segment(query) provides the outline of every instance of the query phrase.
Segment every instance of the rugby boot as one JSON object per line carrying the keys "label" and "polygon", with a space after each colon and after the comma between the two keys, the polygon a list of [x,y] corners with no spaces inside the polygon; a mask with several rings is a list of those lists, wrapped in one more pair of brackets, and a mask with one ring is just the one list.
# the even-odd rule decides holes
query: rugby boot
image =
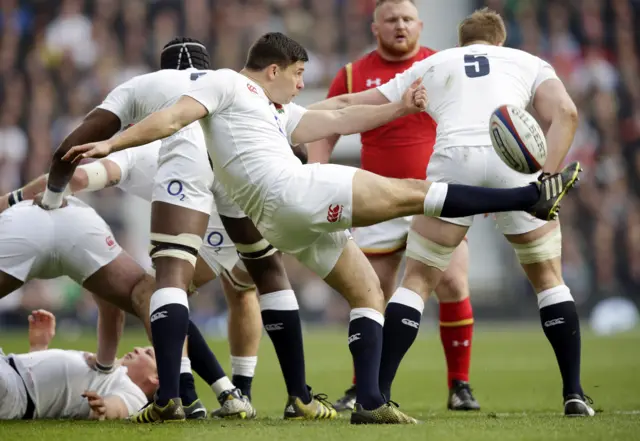
{"label": "rugby boot", "polygon": [[338,412],[353,411],[356,400],[356,386],[354,385],[347,390],[345,392],[344,396],[338,399],[333,405],[334,409]]}
{"label": "rugby boot", "polygon": [[310,402],[306,404],[298,397],[290,396],[285,407],[284,415],[284,419],[299,420],[309,420],[334,419],[337,417],[337,413],[331,403],[327,401],[327,395],[323,394],[319,394],[313,395],[311,389],[308,390],[312,398]]}
{"label": "rugby boot", "polygon": [[453,380],[451,389],[449,390],[449,394],[447,406],[448,410],[461,411],[473,411],[480,410],[480,406],[474,397],[469,383],[458,380]]}
{"label": "rugby boot", "polygon": [[211,412],[211,418],[232,419],[251,419],[255,418],[257,413],[255,409],[248,398],[242,395],[241,390],[237,388],[232,390],[223,391],[218,398],[221,407]]}
{"label": "rugby boot", "polygon": [[207,415],[207,410],[203,403],[198,399],[192,403],[188,406],[183,406],[184,412],[187,420],[200,419],[205,419]]}
{"label": "rugby boot", "polygon": [[565,397],[564,402],[564,415],[570,417],[591,417],[595,416],[595,410],[589,405],[593,404],[593,400],[589,397],[585,395],[581,396],[577,394],[570,394]]}
{"label": "rugby boot", "polygon": [[150,403],[136,414],[130,417],[131,422],[142,424],[147,423],[158,423],[165,422],[169,423],[178,422],[184,422],[186,418],[182,403],[180,398],[174,398],[169,400],[165,406],[158,406],[155,401]]}
{"label": "rugby boot", "polygon": [[398,409],[398,404],[392,401],[389,401],[378,408],[373,410],[365,410],[359,403],[355,403],[350,422],[352,424],[419,424],[419,421],[405,414]]}
{"label": "rugby boot", "polygon": [[529,213],[537,218],[546,221],[556,220],[560,207],[560,202],[567,193],[579,180],[579,175],[582,171],[579,162],[573,162],[566,167],[560,172],[553,175],[543,174],[535,184],[539,187],[540,192],[539,201],[529,209]]}

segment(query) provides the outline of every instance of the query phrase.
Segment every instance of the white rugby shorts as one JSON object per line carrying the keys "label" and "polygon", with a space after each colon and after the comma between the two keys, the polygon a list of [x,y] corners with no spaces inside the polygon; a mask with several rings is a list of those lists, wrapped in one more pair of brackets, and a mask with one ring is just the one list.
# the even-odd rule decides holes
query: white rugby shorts
{"label": "white rugby shorts", "polygon": [[[526,175],[515,171],[505,164],[495,152],[492,146],[459,146],[435,150],[426,169],[429,181],[493,188],[509,188],[526,186],[537,180],[537,174]],[[523,234],[534,230],[547,223],[523,211],[495,213],[495,219],[499,230],[506,235]],[[468,227],[472,225],[474,216],[457,218],[440,218],[446,222]]]}
{"label": "white rugby shorts", "polygon": [[24,282],[34,278],[43,279],[51,279],[66,275],[81,284],[89,277],[119,256],[122,250],[105,221],[90,207],[74,197],[67,197],[68,205],[63,208],[48,211],[34,205],[32,201],[22,201],[0,214],[0,270]]}
{"label": "white rugby shorts", "polygon": [[211,190],[214,178],[202,132],[195,127],[187,127],[170,137],[163,139],[159,150],[158,169],[155,177],[152,195],[152,202],[159,201],[209,214],[212,210],[213,198]]}
{"label": "white rugby shorts", "polygon": [[346,229],[351,226],[353,177],[357,168],[331,164],[310,164],[291,168],[290,172],[271,183],[268,188],[261,217],[256,226],[267,241],[283,252],[294,255],[300,262],[316,273],[319,277],[324,278],[331,272],[351,235]]}

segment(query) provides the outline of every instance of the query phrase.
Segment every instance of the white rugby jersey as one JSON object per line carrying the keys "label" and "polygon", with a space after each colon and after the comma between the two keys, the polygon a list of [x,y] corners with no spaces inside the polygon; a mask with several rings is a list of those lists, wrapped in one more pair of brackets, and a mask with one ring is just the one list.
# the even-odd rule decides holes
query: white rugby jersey
{"label": "white rugby jersey", "polygon": [[116,186],[124,191],[147,201],[151,202],[154,184],[154,180],[158,167],[158,162],[159,152],[161,145],[161,141],[156,141],[149,144],[119,151],[111,154],[105,158],[117,164],[121,171],[121,177],[120,181]]}
{"label": "white rugby jersey", "polygon": [[192,87],[192,82],[198,79],[202,72],[209,72],[191,68],[183,70],[165,69],[135,77],[113,89],[98,107],[112,112],[120,119],[122,128],[139,122],[151,114],[169,106],[174,103],[187,91]]}
{"label": "white rugby jersey", "polygon": [[209,71],[192,83],[192,89],[185,94],[201,103],[209,111],[209,116],[199,120],[204,132],[207,147],[214,166],[214,174],[220,181],[228,194],[255,223],[259,221],[265,199],[265,194],[270,182],[276,181],[282,174],[284,170],[302,166],[300,161],[294,154],[291,148],[291,135],[306,111],[303,107],[293,104],[281,106],[271,102],[260,85],[243,75],[227,68],[215,71]]}
{"label": "white rugby jersey", "polygon": [[402,94],[416,79],[421,78],[427,92],[428,102],[427,111],[437,124],[437,134],[434,150],[455,146],[490,146],[489,122],[492,112],[501,105],[510,104],[524,109],[530,103],[538,86],[546,80],[558,78],[554,70],[548,63],[537,57],[521,50],[482,44],[477,44],[444,50],[416,63],[407,70],[377,89],[391,102],[401,100]]}
{"label": "white rugby jersey", "polygon": [[130,415],[136,412],[146,404],[148,399],[139,387],[133,383],[127,374],[127,367],[119,367],[112,373],[108,375],[96,372],[87,366],[82,352],[66,350],[52,349],[25,354],[13,355],[17,369],[24,380],[28,391],[33,400],[36,407],[35,418],[42,419],[46,418],[53,419],[69,418],[74,419],[87,419],[90,415],[90,409],[87,399],[81,396],[87,390],[95,391],[103,397],[115,395],[121,398],[127,406]]}

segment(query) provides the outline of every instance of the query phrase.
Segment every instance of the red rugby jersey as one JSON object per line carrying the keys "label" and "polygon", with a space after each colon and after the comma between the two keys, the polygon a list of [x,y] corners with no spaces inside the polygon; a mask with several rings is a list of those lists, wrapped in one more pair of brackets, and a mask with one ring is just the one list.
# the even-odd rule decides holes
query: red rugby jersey
{"label": "red rugby jersey", "polygon": [[[362,133],[361,165],[363,169],[388,177],[425,179],[427,165],[433,150],[436,133],[436,124],[428,114],[422,112],[397,119],[376,129]],[[360,92],[383,84],[395,77],[395,75],[406,70],[417,61],[422,60],[437,52],[427,47],[421,47],[419,52],[411,59],[395,62],[385,60],[375,50],[343,68],[338,72],[329,89],[328,98],[351,92]]]}

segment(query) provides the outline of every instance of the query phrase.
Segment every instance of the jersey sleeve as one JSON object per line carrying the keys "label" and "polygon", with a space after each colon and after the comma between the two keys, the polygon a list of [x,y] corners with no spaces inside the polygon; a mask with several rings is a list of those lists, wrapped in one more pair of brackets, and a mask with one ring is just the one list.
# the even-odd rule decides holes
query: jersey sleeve
{"label": "jersey sleeve", "polygon": [[194,99],[204,106],[210,114],[220,111],[229,106],[233,100],[233,92],[236,76],[232,75],[233,71],[221,70],[216,71],[210,71],[193,73],[191,77],[192,83],[191,89],[184,94]]}
{"label": "jersey sleeve", "polygon": [[121,128],[125,127],[134,122],[135,114],[135,107],[134,103],[135,97],[135,78],[122,84],[111,91],[100,105],[97,106],[97,107],[108,111],[116,115],[120,120]]}
{"label": "jersey sleeve", "polygon": [[397,102],[401,100],[404,93],[409,86],[416,80],[423,77],[428,70],[428,58],[415,63],[408,69],[401,73],[396,75],[393,79],[382,85],[377,88],[390,102]]}
{"label": "jersey sleeve", "polygon": [[329,98],[341,95],[348,93],[347,84],[347,78],[346,67],[342,67],[338,72],[331,83],[328,91],[327,98]]}
{"label": "jersey sleeve", "polygon": [[[111,393],[112,396],[116,396],[122,399],[126,406],[128,411],[128,415],[132,415],[141,409],[147,402],[143,397],[142,391],[137,391],[129,390],[129,388],[125,389],[124,388],[116,390]],[[131,387],[136,387],[135,385]]]}
{"label": "jersey sleeve", "polygon": [[554,68],[547,62],[543,60],[538,58],[538,72],[532,86],[532,95],[536,93],[537,88],[545,81],[551,79],[559,79],[556,73]]}
{"label": "jersey sleeve", "polygon": [[292,134],[295,130],[303,116],[307,111],[307,109],[294,103],[287,104],[286,110],[288,115],[287,116],[286,126],[287,138],[290,144],[294,145],[291,138]]}

